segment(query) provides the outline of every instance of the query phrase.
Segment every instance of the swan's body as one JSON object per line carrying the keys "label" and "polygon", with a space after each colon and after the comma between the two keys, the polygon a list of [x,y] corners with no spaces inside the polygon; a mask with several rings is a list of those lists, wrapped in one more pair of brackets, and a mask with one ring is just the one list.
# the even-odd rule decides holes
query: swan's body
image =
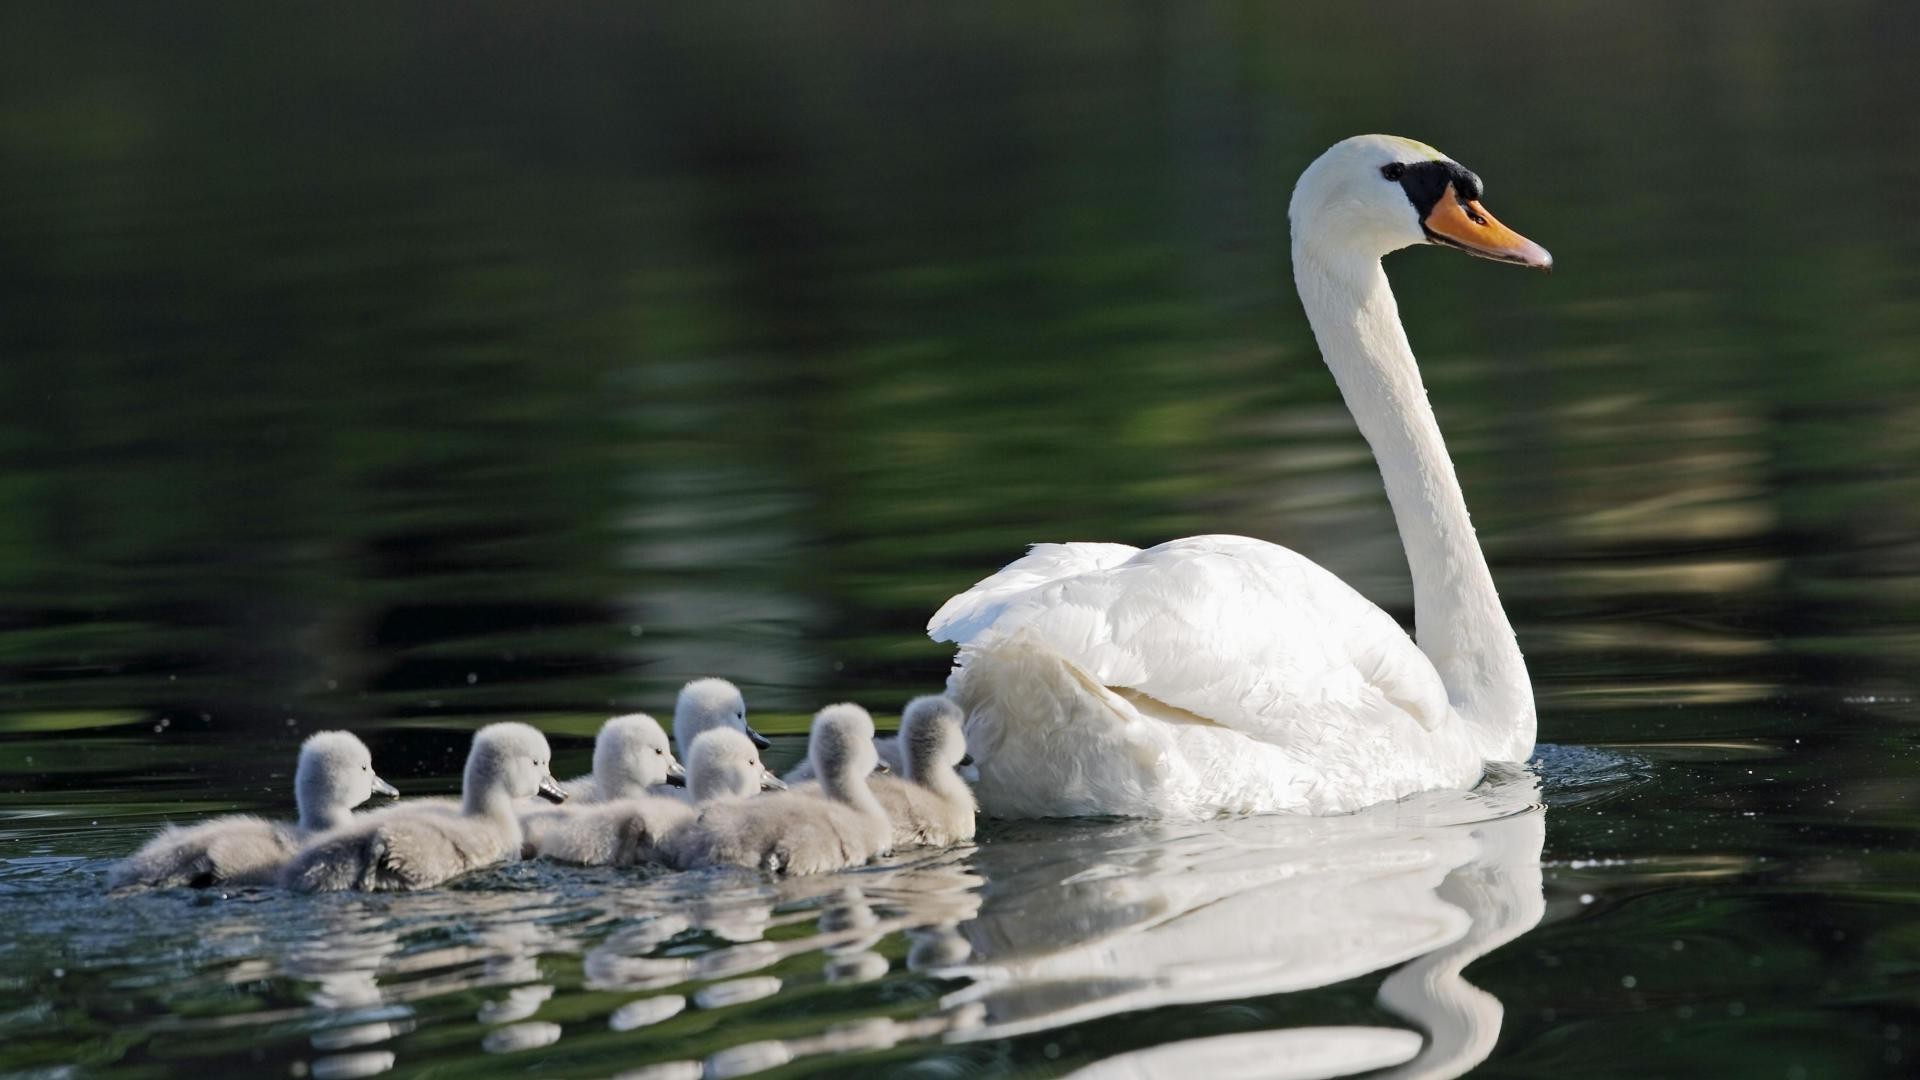
{"label": "swan's body", "polygon": [[671,839],[672,862],[681,869],[730,866],[794,875],[822,873],[862,864],[891,850],[892,828],[886,813],[867,784],[867,777],[877,766],[871,717],[857,705],[834,705],[815,715],[808,750],[821,777],[824,796],[789,792],[732,800],[704,808],[696,820]]}
{"label": "swan's body", "polygon": [[[747,723],[744,697],[736,685],[722,678],[700,678],[686,684],[677,696],[673,724],[673,744],[683,760],[690,760],[693,744],[704,732],[724,728],[743,733],[756,749],[765,750],[771,743]],[[691,803],[694,798],[687,788],[662,784],[655,787],[649,794]]]}
{"label": "swan's body", "polygon": [[377,793],[392,796],[398,792],[372,772],[371,755],[359,738],[347,732],[332,731],[313,734],[301,745],[295,779],[298,819],[293,822],[272,821],[251,815],[229,815],[187,828],[169,826],[133,854],[115,865],[109,875],[109,887],[244,886],[271,884],[305,839],[347,822],[351,810]]}
{"label": "swan's body", "polygon": [[956,770],[969,760],[962,725],[964,716],[951,700],[939,695],[917,698],[905,708],[897,743],[903,750],[903,775],[876,775],[868,783],[893,825],[892,843],[895,850],[916,846],[943,846],[972,841],[975,831],[976,804],[973,792]]}
{"label": "swan's body", "polygon": [[1427,789],[1472,786],[1487,760],[1521,760],[1531,753],[1536,722],[1527,672],[1480,548],[1379,259],[1389,251],[1428,241],[1543,269],[1552,263],[1545,251],[1504,228],[1479,206],[1479,179],[1423,144],[1386,136],[1361,136],[1336,145],[1306,169],[1290,206],[1296,284],[1323,354],[1379,464],[1413,574],[1418,646],[1387,614],[1314,562],[1279,545],[1237,536],[1198,536],[1143,550],[1116,544],[1045,544],[945,604],[928,624],[931,636],[960,646],[948,691],[968,711],[967,740],[981,763],[977,794],[987,813],[1012,817],[1095,815],[1201,817],[1244,812],[1337,813]]}
{"label": "swan's body", "polygon": [[538,794],[557,802],[566,799],[549,772],[550,752],[544,736],[528,725],[508,722],[488,725],[475,734],[463,775],[462,803],[457,813],[440,806],[378,814],[320,836],[300,851],[283,872],[282,883],[295,891],[390,891],[429,888],[465,873],[521,856],[523,836],[515,802]]}

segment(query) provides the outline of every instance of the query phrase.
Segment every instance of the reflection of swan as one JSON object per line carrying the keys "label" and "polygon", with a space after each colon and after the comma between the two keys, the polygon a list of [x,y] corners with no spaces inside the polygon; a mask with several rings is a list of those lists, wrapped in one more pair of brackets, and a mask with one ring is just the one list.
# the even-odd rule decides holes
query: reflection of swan
{"label": "reflection of swan", "polygon": [[[1013,836],[979,848],[973,862],[990,883],[980,915],[962,926],[975,957],[942,973],[972,977],[974,984],[948,996],[947,1005],[981,1003],[988,1017],[976,1037],[1001,1037],[1048,1029],[1125,1011],[1196,1002],[1244,999],[1325,986],[1401,964],[1380,986],[1380,1003],[1426,1034],[1417,1056],[1402,1031],[1360,1038],[1365,1029],[1335,1028],[1211,1040],[1187,1055],[1150,1052],[1100,1064],[1099,1076],[1271,1075],[1282,1055],[1312,1075],[1335,1075],[1404,1062],[1405,1076],[1457,1076],[1490,1053],[1503,1019],[1501,1004],[1460,977],[1466,963],[1534,926],[1543,913],[1539,860],[1545,821],[1533,775],[1519,772],[1472,793],[1434,792],[1342,817],[1263,817],[1199,826],[1142,825],[1093,831],[1074,856],[1062,857],[1074,840],[1051,836],[1031,844]],[[1235,1074],[1231,1063],[1244,1058],[1268,1067]],[[1165,1073],[1154,1063],[1184,1062],[1184,1071]],[[1210,1064],[1195,1073],[1196,1053]]]}
{"label": "reflection of swan", "polygon": [[968,711],[968,740],[980,762],[979,801],[990,816],[1212,817],[1222,812],[1341,812],[1424,790],[1471,787],[1486,760],[1519,761],[1530,755],[1536,726],[1529,678],[1478,542],[1379,259],[1391,251],[1428,241],[1523,265],[1550,268],[1548,252],[1497,223],[1481,206],[1479,178],[1424,144],[1386,136],[1358,136],[1335,145],[1305,171],[1290,203],[1296,285],[1327,364],[1380,466],[1413,577],[1418,647],[1392,618],[1332,574],[1287,548],[1239,536],[1201,536],[1142,550],[1112,543],[1045,544],[944,604],[928,625],[932,636],[961,646],[948,688]]}

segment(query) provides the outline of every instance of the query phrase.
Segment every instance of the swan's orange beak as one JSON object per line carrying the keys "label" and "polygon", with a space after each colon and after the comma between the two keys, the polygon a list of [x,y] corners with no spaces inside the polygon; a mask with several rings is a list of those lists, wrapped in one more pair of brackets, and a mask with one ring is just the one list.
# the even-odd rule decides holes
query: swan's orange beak
{"label": "swan's orange beak", "polygon": [[1461,249],[1472,255],[1546,271],[1552,270],[1553,258],[1547,250],[1510,229],[1496,219],[1476,200],[1461,200],[1450,182],[1424,220],[1423,226],[1431,242]]}

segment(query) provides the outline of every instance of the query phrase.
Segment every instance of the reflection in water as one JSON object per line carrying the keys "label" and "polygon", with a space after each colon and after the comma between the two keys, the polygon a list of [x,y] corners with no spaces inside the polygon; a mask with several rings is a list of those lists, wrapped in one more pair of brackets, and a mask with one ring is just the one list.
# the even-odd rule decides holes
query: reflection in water
{"label": "reflection in water", "polygon": [[[1486,1057],[1501,1032],[1502,1003],[1463,980],[1464,965],[1536,924],[1543,912],[1539,863],[1545,823],[1536,776],[1513,770],[1468,793],[1434,793],[1340,818],[1265,817],[1209,823],[1051,822],[1000,824],[979,846],[909,854],[854,872],[781,881],[736,871],[652,875],[519,864],[474,877],[455,888],[414,895],[296,898],[265,891],[213,904],[177,893],[130,896],[116,909],[124,919],[92,917],[85,950],[61,929],[57,893],[24,923],[77,967],[112,965],[132,941],[186,928],[185,976],[138,983],[166,1009],[212,982],[226,998],[260,992],[259,1008],[168,1021],[163,1030],[186,1035],[241,1030],[256,1047],[290,1035],[301,1042],[283,1052],[313,1075],[354,1076],[459,1061],[528,1053],[550,1072],[723,1077],[830,1057],[837,1061],[917,1043],[921,1055],[966,1057],[994,1044],[1123,1012],[1295,993],[1385,971],[1377,1002],[1407,1027],[1381,1028],[1376,1015],[1198,1039],[1153,1050],[1154,1037],[1103,1045],[1089,1076],[1320,1076],[1391,1067],[1406,1076],[1454,1076]],[[1583,773],[1615,775],[1617,759],[1595,753]]]}
{"label": "reflection in water", "polygon": [[[970,1038],[994,1038],[1053,1028],[1118,1012],[1177,1004],[1252,998],[1324,986],[1403,963],[1380,987],[1379,1002],[1426,1034],[1418,1055],[1394,1056],[1405,1040],[1358,1038],[1352,1028],[1291,1032],[1282,1051],[1272,1035],[1250,1036],[1247,1045],[1207,1039],[1208,1075],[1272,1076],[1275,1060],[1299,1061],[1304,1075],[1334,1075],[1405,1062],[1401,1076],[1454,1076],[1487,1057],[1499,1033],[1501,1003],[1461,978],[1466,963],[1536,925],[1544,910],[1539,862],[1546,821],[1532,773],[1498,776],[1472,794],[1438,792],[1336,818],[1262,817],[1205,826],[1121,826],[1083,839],[1081,855],[1063,869],[1058,842],[989,844],[978,861],[990,882],[981,915],[960,927],[976,956],[948,972],[974,980],[945,1002],[984,1004],[987,1020]],[[1095,1075],[1194,1075],[1192,1058],[1152,1050],[1123,1062],[1103,1063]]]}

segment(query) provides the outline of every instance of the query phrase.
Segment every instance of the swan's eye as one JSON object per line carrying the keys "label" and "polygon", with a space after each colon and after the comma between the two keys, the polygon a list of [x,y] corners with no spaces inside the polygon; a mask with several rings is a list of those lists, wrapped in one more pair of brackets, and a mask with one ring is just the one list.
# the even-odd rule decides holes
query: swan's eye
{"label": "swan's eye", "polygon": [[1381,168],[1381,175],[1387,180],[1397,182],[1403,178],[1406,170],[1404,165],[1397,163],[1392,163]]}

